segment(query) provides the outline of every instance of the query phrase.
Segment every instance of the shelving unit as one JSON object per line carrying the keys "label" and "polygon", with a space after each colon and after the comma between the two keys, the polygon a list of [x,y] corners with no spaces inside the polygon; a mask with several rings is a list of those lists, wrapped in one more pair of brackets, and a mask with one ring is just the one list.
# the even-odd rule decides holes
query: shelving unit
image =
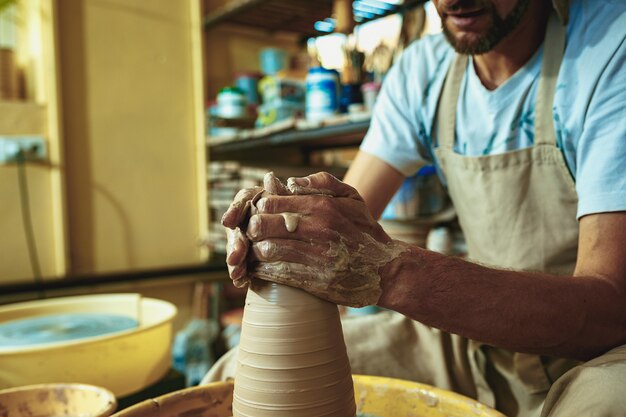
{"label": "shelving unit", "polygon": [[[211,161],[253,159],[250,153],[266,154],[270,152],[281,152],[281,154],[299,154],[303,157],[298,162],[307,162],[311,152],[322,149],[359,146],[369,126],[369,120],[309,129],[298,129],[276,132],[261,136],[254,136],[230,140],[208,138],[207,142]],[[334,0],[231,0],[211,11],[204,18],[203,23],[205,31],[226,23],[267,30],[271,32],[279,31],[296,33],[303,36],[318,36],[322,33],[316,31],[313,26],[316,21],[325,19],[332,16]],[[426,0],[405,0],[399,4],[385,3],[383,11],[370,18],[362,18],[359,25],[394,14],[403,13],[425,3]]]}
{"label": "shelving unit", "polygon": [[[259,28],[273,32],[280,31],[296,33],[305,36],[318,36],[322,34],[313,28],[315,22],[330,17],[333,11],[333,0],[230,0],[223,5],[209,12],[204,18],[203,23],[205,31],[212,29],[223,23],[228,23],[255,28]],[[369,120],[311,129],[298,129],[278,132],[260,136],[255,136],[225,141],[221,139],[208,138],[208,147],[210,154],[210,159],[214,161],[249,159],[249,153],[254,152],[264,153],[270,150],[284,152],[300,152],[306,162],[311,151],[329,148],[339,148],[359,145],[369,126]],[[404,0],[401,4],[384,3],[384,11],[370,18],[363,18],[358,24],[370,22],[394,14],[403,13],[425,3],[427,0]]]}
{"label": "shelving unit", "polygon": [[[370,119],[351,119],[346,114],[321,127],[306,126],[306,123],[292,123],[289,127],[277,126],[275,130],[250,131],[233,138],[207,138],[208,159],[220,169],[220,163],[234,161],[241,167],[254,167],[262,169],[303,167],[311,173],[323,170],[337,172],[340,177],[345,173],[347,163],[354,155],[350,149],[345,152],[324,152],[358,147],[366,134],[370,124]],[[220,7],[211,11],[203,18],[204,30],[207,32],[223,24],[231,24],[273,32],[291,32],[303,38],[318,36],[325,34],[314,29],[315,22],[322,21],[332,16],[334,0],[231,0]],[[381,6],[380,10],[368,17],[359,18],[357,25],[367,23],[391,15],[407,12],[426,2],[426,0],[404,0],[401,4],[385,3],[376,0],[370,3]],[[215,187],[215,201],[212,200],[212,188],[209,193],[209,206],[217,212],[218,202],[223,206],[228,200],[228,196],[222,197],[222,189],[211,182],[210,187]],[[210,234],[219,233],[219,214],[211,213],[211,222],[215,227]]]}
{"label": "shelving unit", "polygon": [[301,152],[308,153],[318,149],[336,148],[358,146],[366,133],[369,126],[369,120],[353,122],[310,129],[298,130],[289,130],[254,138],[233,140],[226,142],[212,144],[209,138],[209,147],[212,160],[224,160],[240,157],[242,152],[249,152],[272,149],[277,151],[290,147],[297,147]]}

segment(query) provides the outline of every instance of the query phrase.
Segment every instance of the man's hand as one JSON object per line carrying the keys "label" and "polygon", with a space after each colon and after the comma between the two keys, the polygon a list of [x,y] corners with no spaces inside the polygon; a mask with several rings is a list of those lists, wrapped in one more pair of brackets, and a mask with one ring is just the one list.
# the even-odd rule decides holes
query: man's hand
{"label": "man's hand", "polygon": [[249,281],[246,259],[249,247],[249,243],[242,232],[240,228],[246,228],[250,214],[252,203],[255,197],[263,192],[263,187],[255,187],[246,189],[240,190],[235,197],[229,208],[223,216],[221,221],[224,226],[228,228],[227,233],[228,240],[227,247],[227,256],[226,261],[231,279],[236,287],[240,288],[246,285]]}
{"label": "man's hand", "polygon": [[[229,249],[228,263],[231,268],[231,277],[237,282],[247,275],[300,288],[320,297],[336,303],[358,307],[376,303],[382,293],[378,269],[407,249],[404,244],[392,241],[373,218],[356,190],[327,173],[318,173],[305,178],[289,179],[286,192],[274,184],[274,189],[261,195],[248,193],[251,216],[246,230],[247,242],[241,231],[233,231],[232,250]],[[252,250],[248,257],[249,263],[242,262],[243,254],[249,246]],[[240,218],[229,212],[223,218]],[[235,224],[224,221],[225,226],[231,227]],[[291,231],[286,227],[291,222]],[[265,183],[271,182],[267,177]]]}
{"label": "man's hand", "polygon": [[270,174],[264,178],[264,186],[243,189],[238,192],[230,206],[223,216],[221,220],[223,226],[227,227],[227,256],[226,260],[230,276],[235,286],[241,288],[248,284],[251,278],[248,273],[247,268],[247,258],[249,247],[249,241],[241,230],[246,230],[250,216],[255,212],[254,203],[264,194],[286,195],[291,193],[287,189],[277,178]]}

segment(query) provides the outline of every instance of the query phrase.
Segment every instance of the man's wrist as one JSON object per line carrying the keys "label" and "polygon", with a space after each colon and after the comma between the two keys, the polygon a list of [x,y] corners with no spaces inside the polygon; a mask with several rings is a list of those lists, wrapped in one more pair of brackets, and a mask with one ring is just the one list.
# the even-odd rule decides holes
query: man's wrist
{"label": "man's wrist", "polygon": [[398,241],[394,241],[394,243],[405,247],[401,254],[383,266],[379,268],[380,282],[382,293],[377,304],[378,306],[392,310],[402,312],[404,306],[408,305],[416,290],[416,283],[418,271],[417,267],[421,262],[422,257],[421,248]]}

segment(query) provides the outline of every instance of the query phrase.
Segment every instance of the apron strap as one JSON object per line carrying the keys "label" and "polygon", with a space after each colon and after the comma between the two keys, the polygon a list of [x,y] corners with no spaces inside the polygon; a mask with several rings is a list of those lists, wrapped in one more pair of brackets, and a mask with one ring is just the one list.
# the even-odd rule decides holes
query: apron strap
{"label": "apron strap", "polygon": [[448,71],[440,98],[437,113],[437,123],[439,142],[441,149],[453,150],[456,134],[456,112],[461,83],[467,67],[468,57],[467,55],[455,53],[452,63]]}
{"label": "apron strap", "polygon": [[553,104],[559,70],[564,52],[566,28],[560,22],[556,14],[552,13],[549,19],[545,38],[541,72],[536,99],[535,112],[535,145],[547,145],[556,146],[556,138],[553,113]]}
{"label": "apron strap", "polygon": [[[556,13],[552,13],[549,18],[545,38],[541,72],[535,104],[535,135],[536,145],[549,145],[556,146],[556,137],[554,125],[552,108],[557,79],[564,51],[566,28],[560,22]],[[456,134],[456,112],[461,85],[467,66],[468,56],[456,53],[446,76],[437,111],[438,145],[443,149],[452,150],[454,147]]]}

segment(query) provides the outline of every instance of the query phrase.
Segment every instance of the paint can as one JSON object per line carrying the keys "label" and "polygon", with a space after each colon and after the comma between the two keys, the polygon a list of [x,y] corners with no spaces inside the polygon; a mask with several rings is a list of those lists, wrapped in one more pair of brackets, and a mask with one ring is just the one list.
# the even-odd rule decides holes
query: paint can
{"label": "paint can", "polygon": [[339,76],[337,71],[328,69],[321,67],[314,67],[309,70],[306,80],[306,118],[310,121],[320,121],[339,112]]}

